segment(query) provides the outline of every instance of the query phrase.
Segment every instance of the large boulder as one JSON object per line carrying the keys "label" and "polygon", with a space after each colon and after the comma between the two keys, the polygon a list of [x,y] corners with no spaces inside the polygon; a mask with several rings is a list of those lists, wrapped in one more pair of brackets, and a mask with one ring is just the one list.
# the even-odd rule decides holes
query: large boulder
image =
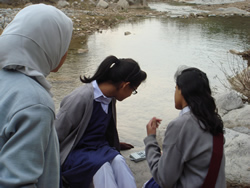
{"label": "large boulder", "polygon": [[215,101],[218,109],[218,113],[222,116],[226,114],[227,113],[232,110],[237,109],[243,106],[243,103],[241,97],[234,91],[227,91],[229,92],[222,93],[215,95]]}
{"label": "large boulder", "polygon": [[226,141],[224,147],[225,154],[226,158],[226,167],[225,167],[227,183],[228,183],[228,187],[230,187],[245,188],[250,187],[250,155],[250,136],[246,134],[237,132],[229,129],[226,129],[225,137]]}
{"label": "large boulder", "polygon": [[233,129],[239,131],[237,132],[242,132],[248,134],[250,134],[250,105],[242,105],[244,106],[238,109],[233,110],[229,112],[223,116],[222,117],[223,122],[225,127]]}

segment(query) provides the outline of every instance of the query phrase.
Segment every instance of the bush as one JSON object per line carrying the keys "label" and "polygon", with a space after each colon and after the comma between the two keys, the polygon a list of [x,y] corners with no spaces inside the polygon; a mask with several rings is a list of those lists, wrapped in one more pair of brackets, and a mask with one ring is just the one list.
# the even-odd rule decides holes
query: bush
{"label": "bush", "polygon": [[[227,89],[232,89],[236,91],[242,95],[242,98],[244,102],[250,102],[250,68],[248,64],[249,60],[247,62],[246,60],[246,56],[242,56],[243,52],[241,53],[234,53],[236,52],[231,50],[229,56],[227,64],[227,68],[222,64],[220,64],[220,69],[224,74],[229,84],[229,86],[227,83],[220,81]],[[250,51],[245,51],[249,53]],[[245,52],[244,55],[246,55]]]}

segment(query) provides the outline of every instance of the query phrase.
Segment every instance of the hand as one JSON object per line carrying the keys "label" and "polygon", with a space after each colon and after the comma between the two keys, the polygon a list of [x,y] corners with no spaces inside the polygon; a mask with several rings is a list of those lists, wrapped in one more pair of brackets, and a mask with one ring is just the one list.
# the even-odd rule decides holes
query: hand
{"label": "hand", "polygon": [[147,133],[148,137],[150,135],[156,135],[156,130],[159,126],[159,124],[160,124],[162,120],[155,117],[153,117],[149,122],[146,127],[147,129]]}
{"label": "hand", "polygon": [[124,142],[120,142],[120,149],[123,150],[127,150],[133,148],[134,148],[134,146],[130,144]]}

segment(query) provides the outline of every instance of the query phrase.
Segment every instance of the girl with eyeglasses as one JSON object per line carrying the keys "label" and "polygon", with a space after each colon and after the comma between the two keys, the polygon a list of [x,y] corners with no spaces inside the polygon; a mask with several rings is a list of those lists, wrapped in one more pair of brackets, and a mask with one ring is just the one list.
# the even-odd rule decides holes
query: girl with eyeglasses
{"label": "girl with eyeglasses", "polygon": [[55,124],[59,139],[60,147],[60,153],[63,184],[72,188],[87,188],[93,186],[96,188],[129,188],[136,188],[135,180],[131,172],[124,159],[120,154],[120,150],[125,149],[129,149],[133,147],[131,144],[121,143],[120,144],[116,126],[116,100],[121,101],[138,92],[136,90],[143,81],[145,81],[147,76],[145,72],[141,70],[137,62],[132,59],[119,59],[114,56],[109,56],[101,63],[93,76],[80,78],[84,85],[76,89],[62,100],[59,112],[57,116]]}

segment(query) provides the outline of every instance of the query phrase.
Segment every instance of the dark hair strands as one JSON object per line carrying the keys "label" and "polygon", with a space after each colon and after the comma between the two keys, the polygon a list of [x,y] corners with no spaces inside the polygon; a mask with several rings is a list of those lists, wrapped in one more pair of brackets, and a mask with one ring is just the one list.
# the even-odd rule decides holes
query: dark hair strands
{"label": "dark hair strands", "polygon": [[108,56],[102,61],[94,75],[92,77],[88,77],[84,76],[84,78],[80,77],[80,80],[84,83],[89,83],[97,79],[97,83],[100,83],[108,81],[111,82],[116,85],[124,81],[125,82],[130,82],[131,87],[137,87],[145,80],[147,76],[145,72],[141,70],[139,64],[135,61],[133,59],[129,58],[118,59],[117,57],[113,56]]}
{"label": "dark hair strands", "polygon": [[211,95],[211,90],[209,85],[209,81],[205,73],[200,70],[196,68],[189,68],[182,71],[177,77],[176,83],[181,90],[183,96],[190,108],[195,117],[204,124],[205,128],[198,122],[201,128],[205,131],[209,132],[213,135],[220,133],[224,133],[223,127],[223,123],[221,118],[217,111],[216,105],[214,99]]}

